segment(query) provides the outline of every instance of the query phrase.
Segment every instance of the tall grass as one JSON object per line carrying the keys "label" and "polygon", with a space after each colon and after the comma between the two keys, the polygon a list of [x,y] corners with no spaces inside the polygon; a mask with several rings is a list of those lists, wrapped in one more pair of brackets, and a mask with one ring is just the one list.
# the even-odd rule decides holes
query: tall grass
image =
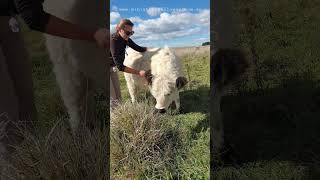
{"label": "tall grass", "polygon": [[61,119],[45,136],[35,135],[25,131],[21,132],[24,138],[24,142],[18,146],[15,147],[15,151],[11,155],[9,162],[4,165],[4,171],[1,178],[8,179],[33,179],[68,179],[72,180],[87,179],[98,179],[102,180],[106,175],[107,151],[107,131],[101,131],[100,129],[90,130],[85,127],[82,128],[79,136],[73,136],[67,128],[68,125],[64,123]]}
{"label": "tall grass", "polygon": [[176,157],[177,151],[181,143],[179,128],[176,124],[172,123],[169,115],[165,115],[155,114],[152,107],[146,103],[142,103],[132,104],[128,102],[121,105],[112,111],[111,112],[111,121],[110,125],[111,131],[111,159],[112,179],[118,179],[138,177],[145,179],[156,179],[163,178],[173,173],[176,167],[174,159]]}

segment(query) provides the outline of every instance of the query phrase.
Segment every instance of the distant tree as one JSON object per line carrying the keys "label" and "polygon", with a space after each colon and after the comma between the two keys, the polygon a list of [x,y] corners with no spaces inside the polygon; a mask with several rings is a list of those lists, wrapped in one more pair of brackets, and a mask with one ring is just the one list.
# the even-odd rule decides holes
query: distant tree
{"label": "distant tree", "polygon": [[202,46],[210,45],[210,42],[205,42],[201,44],[203,45]]}

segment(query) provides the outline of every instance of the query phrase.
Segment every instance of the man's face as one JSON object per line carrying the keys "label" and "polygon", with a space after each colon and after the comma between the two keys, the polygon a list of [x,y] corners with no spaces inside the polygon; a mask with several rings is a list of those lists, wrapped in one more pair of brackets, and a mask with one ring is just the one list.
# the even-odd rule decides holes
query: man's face
{"label": "man's face", "polygon": [[128,40],[130,36],[132,36],[134,32],[133,29],[133,27],[131,26],[125,25],[124,28],[119,31],[120,34],[123,39]]}

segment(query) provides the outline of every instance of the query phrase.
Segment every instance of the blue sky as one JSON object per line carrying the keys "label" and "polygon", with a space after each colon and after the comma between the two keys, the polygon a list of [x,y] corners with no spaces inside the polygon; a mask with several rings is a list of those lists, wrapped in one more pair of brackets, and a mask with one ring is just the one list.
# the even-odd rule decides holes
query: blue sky
{"label": "blue sky", "polygon": [[110,17],[111,23],[110,27],[112,31],[121,18],[126,18],[131,19],[134,23],[134,29],[135,33],[131,38],[140,45],[151,47],[162,47],[165,45],[176,47],[187,46],[195,46],[200,45],[204,42],[209,41],[210,33],[210,0],[202,0],[198,1],[192,0],[181,1],[175,0],[134,0],[136,1],[128,0],[110,0],[110,11],[111,9]]}

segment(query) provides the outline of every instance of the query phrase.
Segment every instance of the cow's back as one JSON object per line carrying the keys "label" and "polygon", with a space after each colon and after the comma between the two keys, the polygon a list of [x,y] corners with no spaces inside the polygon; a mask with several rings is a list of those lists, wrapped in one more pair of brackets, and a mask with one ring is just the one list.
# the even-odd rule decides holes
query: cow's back
{"label": "cow's back", "polygon": [[175,79],[176,78],[183,75],[182,67],[180,59],[175,53],[173,53],[175,52],[168,47],[166,46],[163,48],[156,54],[151,58],[151,68],[154,74],[161,76],[171,77]]}
{"label": "cow's back", "polygon": [[[127,54],[125,58],[124,65],[131,68],[138,70],[145,70],[145,71],[150,69],[150,59],[147,58],[144,53],[138,52],[130,48],[127,48]],[[140,88],[144,88],[144,82],[142,81],[143,79],[136,75],[128,73],[124,73],[125,78],[127,82],[127,85],[130,86],[134,85],[140,87]]]}

